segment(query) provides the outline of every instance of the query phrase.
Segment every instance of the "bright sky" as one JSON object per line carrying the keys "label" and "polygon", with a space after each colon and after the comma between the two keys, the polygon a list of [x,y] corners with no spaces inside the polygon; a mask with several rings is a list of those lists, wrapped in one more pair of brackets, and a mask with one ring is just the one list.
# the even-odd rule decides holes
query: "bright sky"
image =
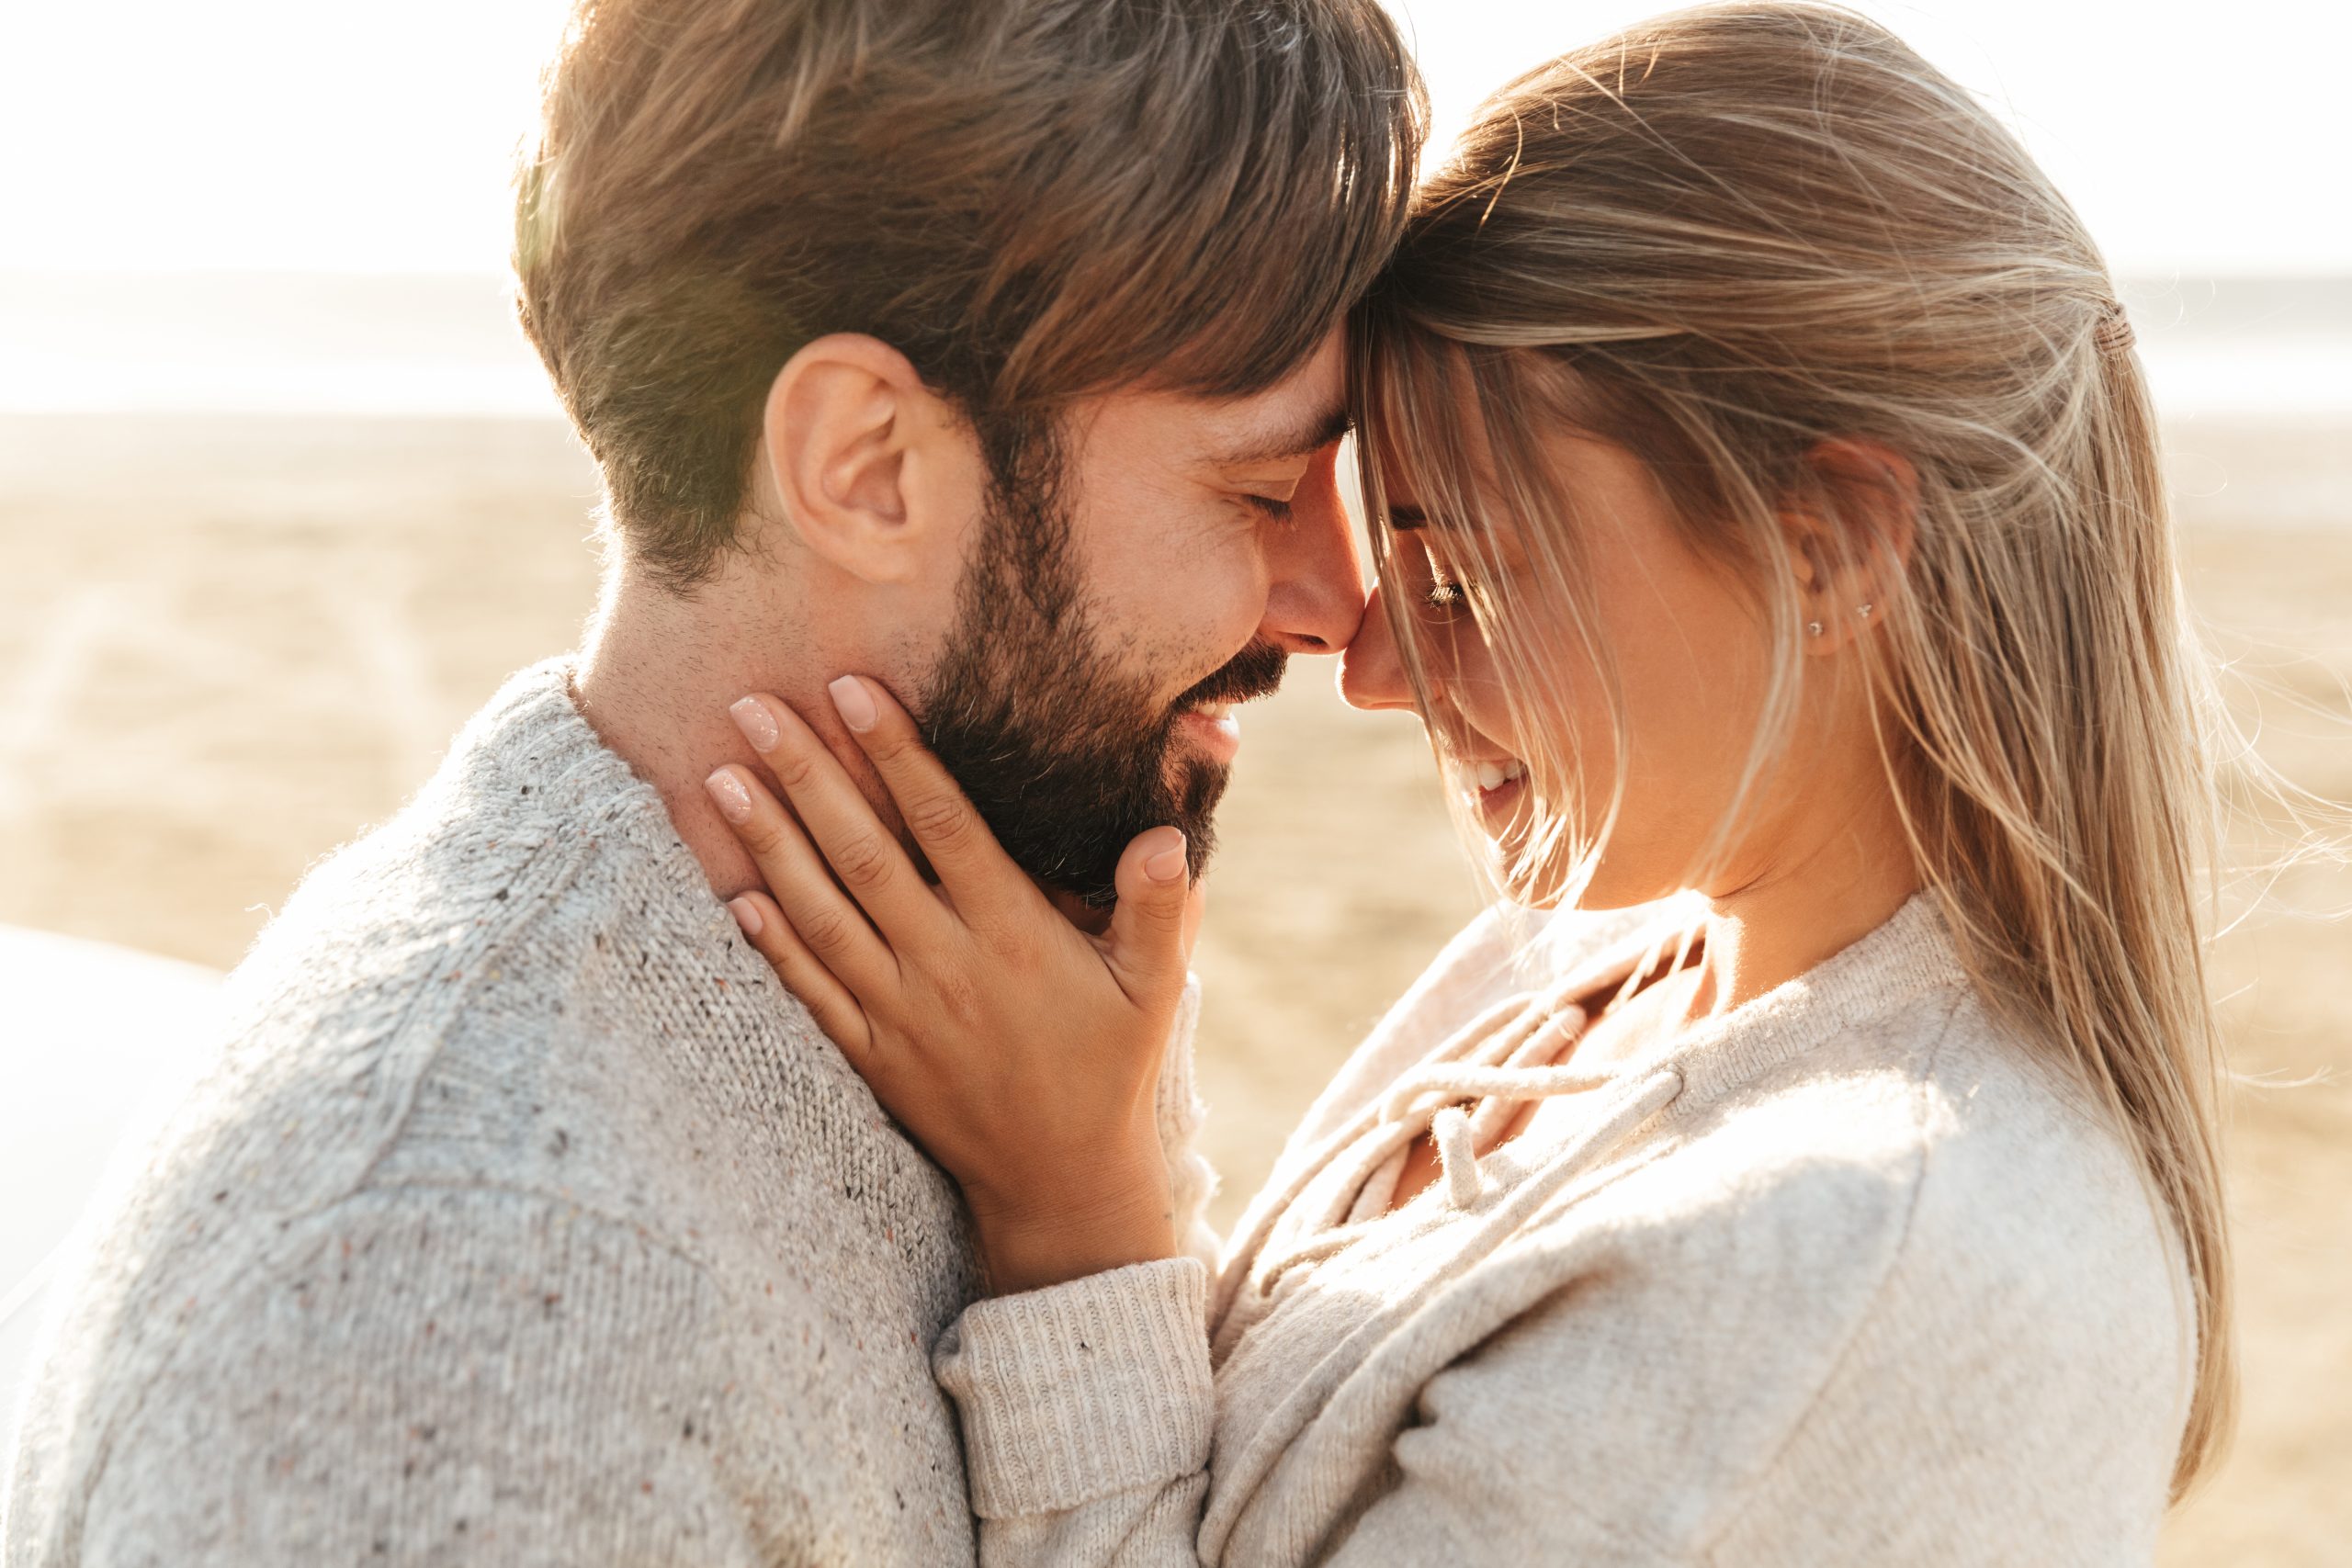
{"label": "bright sky", "polygon": [[[507,230],[506,160],[528,109],[533,74],[562,14],[561,0],[404,0],[398,6],[322,4],[321,0],[116,0],[102,6],[27,0],[10,7],[0,80],[0,267],[138,270],[188,268],[483,272],[503,266]],[[2136,273],[2352,271],[2352,201],[2346,201],[2343,62],[2352,51],[2352,9],[2330,0],[1865,0],[1929,57],[2004,107],[2086,216],[2120,270]],[[1390,0],[1415,30],[1445,128],[1516,70],[1659,7],[1609,0]]]}

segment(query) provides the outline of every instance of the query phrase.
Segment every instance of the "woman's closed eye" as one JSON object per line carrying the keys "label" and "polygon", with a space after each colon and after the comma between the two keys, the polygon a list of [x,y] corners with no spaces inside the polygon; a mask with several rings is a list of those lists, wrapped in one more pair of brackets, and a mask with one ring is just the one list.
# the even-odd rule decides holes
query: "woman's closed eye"
{"label": "woman's closed eye", "polygon": [[1439,575],[1434,576],[1422,596],[1423,602],[1429,608],[1449,614],[1467,610],[1470,606],[1468,585],[1461,581]]}
{"label": "woman's closed eye", "polygon": [[1474,582],[1468,576],[1458,570],[1435,549],[1425,548],[1419,564],[1426,574],[1427,586],[1420,596],[1425,607],[1445,615],[1469,612],[1473,607]]}

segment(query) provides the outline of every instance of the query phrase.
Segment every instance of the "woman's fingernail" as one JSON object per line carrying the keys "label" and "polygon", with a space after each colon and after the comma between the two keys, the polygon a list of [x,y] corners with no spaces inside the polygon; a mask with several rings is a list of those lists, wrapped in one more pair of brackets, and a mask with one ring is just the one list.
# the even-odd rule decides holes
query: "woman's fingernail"
{"label": "woman's fingernail", "polygon": [[729,710],[738,727],[756,751],[765,754],[776,746],[780,738],[777,726],[763,704],[754,697],[746,696],[732,704]]}
{"label": "woman's fingernail", "polygon": [[730,822],[740,824],[749,821],[752,809],[752,801],[742,784],[730,773],[723,769],[710,774],[706,782],[707,790],[721,813]]}
{"label": "woman's fingernail", "polygon": [[763,928],[763,919],[756,905],[749,897],[740,897],[729,902],[728,907],[744,934],[749,937],[756,937]]}
{"label": "woman's fingernail", "polygon": [[1155,882],[1165,883],[1172,882],[1182,876],[1188,868],[1185,843],[1180,837],[1174,846],[1147,859],[1145,866],[1147,875]]}
{"label": "woman's fingernail", "polygon": [[872,729],[878,715],[872,696],[857,678],[844,675],[830,683],[828,691],[844,724],[854,732],[863,733]]}

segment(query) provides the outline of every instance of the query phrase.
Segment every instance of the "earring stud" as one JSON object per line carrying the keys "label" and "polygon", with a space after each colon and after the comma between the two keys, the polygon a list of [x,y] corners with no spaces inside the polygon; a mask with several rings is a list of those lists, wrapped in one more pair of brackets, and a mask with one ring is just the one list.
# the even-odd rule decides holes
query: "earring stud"
{"label": "earring stud", "polygon": [[1871,615],[1874,607],[1872,604],[1865,603],[1859,606],[1857,613],[1860,617],[1866,619]]}
{"label": "earring stud", "polygon": [[1817,620],[1809,622],[1806,628],[1809,635],[1817,637],[1824,634],[1824,625]]}

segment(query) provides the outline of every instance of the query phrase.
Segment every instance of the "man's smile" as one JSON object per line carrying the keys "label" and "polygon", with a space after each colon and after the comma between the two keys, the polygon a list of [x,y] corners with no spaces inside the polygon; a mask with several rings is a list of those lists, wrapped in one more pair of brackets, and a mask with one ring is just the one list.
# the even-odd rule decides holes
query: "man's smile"
{"label": "man's smile", "polygon": [[1234,701],[1199,702],[1182,711],[1178,717],[1178,732],[1186,737],[1212,761],[1221,764],[1230,763],[1238,754],[1242,737]]}

